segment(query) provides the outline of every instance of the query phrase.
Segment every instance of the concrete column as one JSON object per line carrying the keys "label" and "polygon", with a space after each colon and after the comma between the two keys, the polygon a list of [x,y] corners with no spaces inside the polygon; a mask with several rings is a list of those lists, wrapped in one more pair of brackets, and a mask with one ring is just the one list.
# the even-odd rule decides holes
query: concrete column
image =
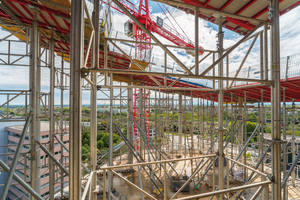
{"label": "concrete column", "polygon": [[178,107],[179,105],[178,118],[178,132],[179,142],[178,146],[179,150],[179,154],[182,154],[182,92],[180,92],[179,95],[179,102],[177,103],[179,103]]}
{"label": "concrete column", "polygon": [[[223,179],[224,173],[223,168],[224,164],[223,139],[223,127],[224,109],[223,105],[224,101],[224,91],[223,80],[219,80],[218,89],[219,87],[218,102],[218,147],[219,159],[218,166],[219,172],[218,177],[219,190],[221,190],[224,188],[223,185]],[[218,38],[219,44],[218,55],[219,59],[223,54],[223,38],[224,36],[222,28],[222,21],[223,20],[219,19],[219,29]],[[223,77],[223,59],[218,65],[218,75],[219,77]],[[223,199],[223,195],[219,195],[219,200]]]}
{"label": "concrete column", "polygon": [[273,141],[272,148],[272,172],[274,180],[272,184],[272,200],[281,200],[281,108],[281,99],[280,76],[280,35],[279,18],[280,14],[279,7],[279,0],[271,0],[270,10],[271,16],[271,55],[271,69],[272,79],[275,83],[271,86],[271,90],[272,118],[272,137]]}
{"label": "concrete column", "polygon": [[69,131],[70,140],[70,152],[69,159],[70,165],[69,188],[69,199],[81,199],[81,145],[82,141],[81,132],[81,126],[82,104],[82,85],[81,74],[80,70],[83,66],[84,56],[83,50],[84,46],[84,0],[78,0],[76,1],[72,1],[71,8],[71,13],[73,13],[71,16],[71,34],[70,42],[71,46],[70,53],[70,107],[69,117],[70,121]]}

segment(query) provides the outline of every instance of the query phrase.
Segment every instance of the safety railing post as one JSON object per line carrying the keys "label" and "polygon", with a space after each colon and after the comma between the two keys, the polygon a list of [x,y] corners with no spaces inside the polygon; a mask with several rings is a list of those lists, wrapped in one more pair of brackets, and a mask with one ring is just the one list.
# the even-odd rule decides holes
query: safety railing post
{"label": "safety railing post", "polygon": [[103,169],[103,200],[106,200],[106,169]]}
{"label": "safety railing post", "polygon": [[164,200],[167,200],[167,190],[166,192],[167,188],[167,180],[166,177],[167,179],[166,175],[167,171],[166,165],[166,161],[164,164]]}

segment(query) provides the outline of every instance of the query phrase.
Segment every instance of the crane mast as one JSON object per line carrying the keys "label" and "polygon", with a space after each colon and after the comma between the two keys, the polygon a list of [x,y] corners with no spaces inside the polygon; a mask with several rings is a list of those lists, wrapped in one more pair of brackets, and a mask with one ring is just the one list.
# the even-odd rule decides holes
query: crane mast
{"label": "crane mast", "polygon": [[[142,89],[134,88],[134,117],[144,130],[148,138],[150,138],[150,110],[151,112],[150,105],[150,89]],[[151,19],[149,15],[149,9],[148,0],[140,0],[139,8],[137,17],[140,22],[149,30],[151,23]],[[146,58],[149,53],[151,49],[151,45],[142,43],[135,43],[135,59],[147,62]],[[144,42],[151,43],[151,38],[141,29],[135,25],[136,27],[135,40],[140,42]],[[134,125],[134,130],[135,138],[139,137],[139,132],[135,123]],[[150,65],[145,69],[150,72]],[[140,105],[141,102],[144,105]],[[150,61],[150,55],[149,58]]]}
{"label": "crane mast", "polygon": [[[195,56],[195,52],[192,48],[195,48],[195,44],[186,36],[184,36],[166,24],[164,24],[162,18],[150,16],[149,8],[149,4],[148,0],[140,0],[138,9],[130,0],[119,0],[120,3],[150,31],[154,32],[178,46],[191,48],[185,51],[189,54]],[[148,135],[150,139],[150,89],[142,89],[134,88],[134,116],[137,121]],[[151,38],[134,23],[129,19],[124,25],[125,34],[129,37],[133,38],[137,41],[142,42],[151,43]],[[150,58],[149,54],[151,50],[151,45],[143,43],[136,43],[134,47],[135,47],[135,59],[145,62],[150,62]],[[139,132],[135,123],[134,125],[134,130],[135,138],[139,138]],[[124,14],[126,14],[113,4],[111,6],[115,9]],[[199,54],[202,55],[203,54],[202,47],[199,47]],[[152,66],[148,65],[145,70],[149,72],[151,67]],[[149,56],[149,61],[147,57],[147,56]],[[143,105],[139,104],[143,103]]]}

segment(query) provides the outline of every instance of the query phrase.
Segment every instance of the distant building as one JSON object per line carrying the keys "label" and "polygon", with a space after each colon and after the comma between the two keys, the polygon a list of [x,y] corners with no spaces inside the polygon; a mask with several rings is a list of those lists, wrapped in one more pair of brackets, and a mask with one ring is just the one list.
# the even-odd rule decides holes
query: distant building
{"label": "distant building", "polygon": [[[97,109],[97,111],[101,113],[110,112],[110,108],[101,108]],[[115,114],[120,113],[120,109],[113,109],[113,114]],[[121,109],[122,114],[123,112],[127,113],[127,109]]]}
{"label": "distant building", "polygon": [[[14,157],[14,154],[22,132],[24,125],[19,122],[18,125],[10,124],[7,127],[0,129],[0,140],[1,145],[8,145],[7,150],[5,150],[6,156],[0,158],[7,163],[11,163]],[[28,151],[29,153],[29,134],[25,138],[23,148],[21,151],[21,155],[15,172],[24,180],[29,181],[29,176],[30,170],[24,168],[29,168],[30,161]],[[49,175],[48,164],[49,160],[47,155],[41,150],[40,153],[40,164],[42,169],[40,174],[41,180],[40,186],[41,190],[41,196],[46,198],[49,194]],[[29,199],[29,194],[22,186],[18,184],[14,185],[15,181],[13,179],[8,195],[8,199]],[[41,136],[40,141],[45,144],[49,142],[49,122],[41,122]],[[61,147],[59,143],[55,140],[54,149],[56,159],[60,160],[61,156]],[[66,167],[69,165],[69,154],[65,149],[63,152],[64,157],[63,162]],[[65,134],[62,140],[68,148],[69,145],[69,134]],[[57,182],[54,186],[55,192],[60,190],[60,176]],[[5,172],[0,175],[0,180],[4,182],[0,184],[4,184],[7,176]],[[65,184],[64,183],[64,187],[68,185],[69,178],[66,175],[63,179]],[[68,133],[68,127],[64,131]],[[0,152],[3,153],[4,149],[2,148]],[[59,129],[55,126],[55,130]],[[0,188],[0,192],[3,190]]]}

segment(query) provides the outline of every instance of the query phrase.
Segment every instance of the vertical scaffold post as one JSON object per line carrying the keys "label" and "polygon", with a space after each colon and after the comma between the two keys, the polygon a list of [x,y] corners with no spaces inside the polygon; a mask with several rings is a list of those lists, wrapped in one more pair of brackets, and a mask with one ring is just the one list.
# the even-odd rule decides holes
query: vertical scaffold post
{"label": "vertical scaffold post", "polygon": [[70,138],[69,142],[70,146],[70,153],[69,157],[70,163],[70,174],[69,178],[70,182],[69,191],[69,199],[81,199],[81,139],[82,141],[81,134],[82,96],[82,88],[81,71],[80,71],[83,66],[84,55],[83,51],[84,43],[84,0],[78,0],[76,1],[72,1],[71,6],[71,20],[70,57],[70,98],[69,96],[70,101],[69,106],[70,104],[69,120],[70,118],[69,134]]}
{"label": "vertical scaffold post", "polygon": [[[64,132],[63,131],[63,123],[64,115],[63,110],[64,100],[63,102],[64,96],[64,86],[63,88],[64,82],[63,84],[64,76],[64,53],[62,53],[61,62],[61,67],[60,82],[61,96],[60,115],[61,113],[60,120],[60,135],[61,135],[60,139],[63,141]],[[61,180],[61,197],[63,197],[64,178],[64,172],[61,168],[61,174],[60,172]],[[64,149],[62,145],[61,146],[61,159],[60,161],[63,166],[64,163],[64,154],[63,156]]]}
{"label": "vertical scaffold post", "polygon": [[[91,75],[91,82],[94,84],[91,84],[90,95],[90,104],[91,108],[90,117],[90,169],[91,173],[96,170],[97,160],[97,72],[92,72]],[[92,68],[97,69],[99,68],[99,23],[100,1],[96,0],[94,2],[94,8],[92,18],[95,32],[92,45],[92,57],[91,64]],[[91,199],[95,200],[97,199],[97,195],[96,191],[97,181],[97,177],[93,175],[92,184],[90,190],[92,191],[92,195]]]}
{"label": "vertical scaffold post", "polygon": [[182,92],[180,92],[179,95],[179,100],[178,104],[179,108],[178,115],[178,130],[179,142],[178,146],[179,152],[179,154],[182,154]]}
{"label": "vertical scaffold post", "polygon": [[199,17],[198,15],[199,9],[200,8],[196,7],[195,12],[195,40],[195,75],[199,75]]}
{"label": "vertical scaffold post", "polygon": [[271,24],[271,68],[272,80],[274,83],[271,87],[271,101],[272,107],[271,105],[272,113],[272,137],[273,141],[272,150],[272,172],[273,176],[272,191],[272,200],[281,200],[281,104],[280,106],[281,100],[280,75],[280,39],[279,18],[280,14],[279,9],[279,0],[271,0],[270,10]]}
{"label": "vertical scaffold post", "polygon": [[[30,61],[30,83],[29,81],[30,93],[31,91],[29,102],[30,100],[30,108],[32,111],[32,118],[30,126],[30,150],[31,148],[30,155],[30,177],[31,187],[36,191],[40,191],[40,183],[37,181],[40,180],[38,175],[39,171],[36,152],[36,148],[35,139],[39,137],[39,134],[37,128],[37,100],[36,102],[37,96],[37,76],[38,54],[38,39],[37,16],[37,11],[34,10],[34,14],[33,12],[34,17],[31,30],[30,39],[31,42],[30,47],[31,58]],[[31,195],[29,199],[34,200],[34,196]]]}
{"label": "vertical scaffold post", "polygon": [[[283,91],[283,140],[286,141],[286,102],[285,92],[286,88],[284,86]],[[283,145],[283,177],[287,176],[286,175],[287,156],[287,146],[286,142]],[[288,194],[286,188],[287,190],[286,184],[283,188],[283,199],[288,199]]]}
{"label": "vertical scaffold post", "polygon": [[[128,88],[127,93],[128,102],[127,111],[127,137],[128,141],[132,143],[133,141],[133,130],[132,126],[133,118],[133,90],[132,88]],[[133,164],[133,156],[132,152],[128,150],[128,160],[129,164]],[[134,77],[130,76],[130,84],[132,87],[133,83],[133,78]]]}
{"label": "vertical scaffold post", "polygon": [[[55,75],[55,71],[54,44],[53,32],[52,31],[49,47],[49,56],[50,76],[50,85],[49,104],[49,116],[50,120],[49,127],[49,151],[50,151],[53,156],[54,154],[54,137],[53,137],[55,129],[54,105],[54,93]],[[52,159],[50,157],[48,158],[49,162],[49,195],[51,200],[55,199],[54,198],[54,194],[55,174],[54,163]]]}
{"label": "vertical scaffold post", "polygon": [[[224,114],[223,109],[224,97],[223,80],[219,80],[218,87],[219,87],[218,102],[218,147],[219,159],[218,166],[219,172],[218,177],[219,190],[223,190],[223,179],[224,173],[223,168],[224,164],[223,139],[223,116]],[[219,44],[218,55],[219,59],[223,54],[223,38],[224,36],[222,28],[222,21],[223,20],[219,19],[219,29],[218,38]],[[218,65],[218,75],[219,77],[223,77],[223,59]],[[223,200],[223,195],[219,195],[219,200]]]}
{"label": "vertical scaffold post", "polygon": [[[110,120],[109,137],[109,166],[113,166],[113,101],[114,89],[111,87],[110,90]],[[113,175],[111,171],[109,171],[108,174],[108,178],[109,190],[108,195],[109,193],[108,199],[111,200],[111,194],[110,196],[113,186]],[[113,86],[113,75],[114,74],[110,73],[110,86],[112,86]]]}

